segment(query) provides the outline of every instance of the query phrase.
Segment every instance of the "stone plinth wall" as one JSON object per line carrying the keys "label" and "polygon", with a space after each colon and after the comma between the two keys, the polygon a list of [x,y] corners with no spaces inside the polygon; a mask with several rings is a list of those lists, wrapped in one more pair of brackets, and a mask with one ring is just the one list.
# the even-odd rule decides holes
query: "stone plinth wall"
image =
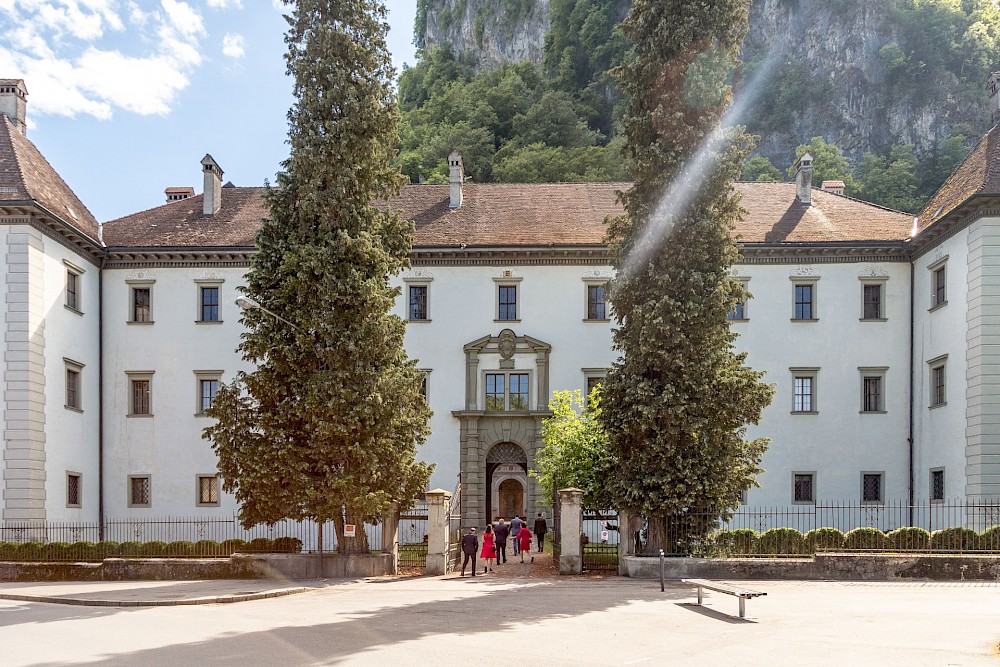
{"label": "stone plinth wall", "polygon": [[0,581],[109,581],[152,580],[259,579],[271,578],[296,579],[329,578],[355,578],[392,574],[393,559],[391,554],[334,556],[323,556],[321,570],[319,556],[306,554],[288,554],[242,555],[237,554],[228,559],[107,559],[100,563],[60,563],[0,562]]}
{"label": "stone plinth wall", "polygon": [[[664,577],[670,579],[696,578],[707,579],[755,580],[779,579],[802,580],[883,581],[907,579],[920,580],[1000,580],[1000,556],[937,555],[823,554],[813,558],[759,559],[735,559],[665,558]],[[620,573],[629,577],[659,579],[659,558],[628,557],[620,558]]]}

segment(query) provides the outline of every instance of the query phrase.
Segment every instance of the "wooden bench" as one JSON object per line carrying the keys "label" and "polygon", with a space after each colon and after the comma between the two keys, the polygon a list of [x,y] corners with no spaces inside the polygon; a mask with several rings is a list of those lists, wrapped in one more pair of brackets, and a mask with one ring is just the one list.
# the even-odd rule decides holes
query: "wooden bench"
{"label": "wooden bench", "polygon": [[751,590],[738,587],[721,582],[715,582],[706,580],[694,579],[685,579],[681,582],[688,584],[697,586],[697,601],[700,606],[703,602],[703,589],[706,589],[726,594],[735,596],[739,598],[739,618],[745,618],[745,600],[751,598],[765,596],[766,593]]}

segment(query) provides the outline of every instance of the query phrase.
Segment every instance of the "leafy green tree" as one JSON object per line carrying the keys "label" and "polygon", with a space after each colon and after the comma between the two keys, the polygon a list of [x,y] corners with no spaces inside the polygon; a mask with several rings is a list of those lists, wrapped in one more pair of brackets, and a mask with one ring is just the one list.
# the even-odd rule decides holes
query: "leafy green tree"
{"label": "leafy green tree", "polygon": [[607,437],[598,419],[600,412],[600,389],[596,388],[590,395],[585,407],[581,391],[555,391],[549,405],[553,415],[543,422],[541,434],[544,445],[536,453],[530,474],[539,481],[539,487],[543,498],[552,500],[559,488],[575,487],[585,491],[584,505],[591,508],[607,508],[608,499],[604,491],[604,481],[612,468],[607,445]]}
{"label": "leafy green tree", "polygon": [[968,155],[971,147],[968,138],[975,133],[968,125],[957,125],[949,136],[939,142],[932,154],[922,165],[922,176],[920,185],[918,189],[918,198],[924,201],[928,200]]}
{"label": "leafy green tree", "polygon": [[908,212],[918,211],[923,206],[923,200],[917,196],[918,181],[916,176],[917,162],[912,145],[892,146],[888,156],[884,157],[867,152],[856,170],[855,196],[866,201],[897,210]]}
{"label": "leafy green tree", "polygon": [[523,147],[509,146],[497,153],[493,171],[493,179],[498,182],[520,183],[571,182],[603,182],[624,180],[627,176],[622,167],[618,152],[614,146],[601,147],[595,146],[572,148],[548,146],[539,142]]}
{"label": "leafy green tree", "polygon": [[[813,167],[812,184],[818,188],[824,180],[843,180],[848,189],[853,188],[853,178],[849,161],[842,154],[839,147],[834,143],[828,143],[821,137],[813,137],[809,144],[799,145],[795,150],[796,163],[807,151],[813,158]],[[787,170],[788,177],[794,180],[796,173],[794,162]]]}
{"label": "leafy green tree", "polygon": [[782,175],[779,169],[773,165],[767,157],[759,155],[752,155],[744,164],[740,180],[754,182],[780,182],[782,179]]}
{"label": "leafy green tree", "polygon": [[[623,28],[636,47],[634,57],[620,69],[620,80],[630,101],[624,118],[625,152],[633,164],[634,187],[622,195],[626,213],[609,221],[608,236],[616,277],[610,285],[610,298],[618,325],[613,344],[622,355],[602,382],[603,402],[599,420],[607,433],[615,470],[607,487],[618,508],[648,517],[650,550],[671,549],[677,543],[704,536],[716,519],[732,514],[742,490],[754,485],[767,440],[745,440],[747,424],[757,423],[774,392],[732,347],[736,336],[728,326],[727,313],[746,293],[730,275],[730,266],[740,257],[731,232],[740,214],[739,199],[732,186],[750,149],[748,136],[739,128],[723,135],[718,125],[731,97],[728,79],[747,27],[747,0],[720,0],[708,3],[695,0],[637,0]],[[690,165],[705,165],[696,174],[685,170]],[[667,529],[685,527],[684,536]]]}
{"label": "leafy green tree", "polygon": [[538,142],[553,146],[578,147],[595,145],[599,134],[590,130],[577,113],[575,105],[571,97],[565,93],[554,91],[546,93],[522,115],[517,116],[514,120],[515,133],[512,140],[523,145]]}
{"label": "leafy green tree", "polygon": [[257,368],[220,388],[209,414],[218,421],[203,432],[217,454],[224,487],[240,501],[240,521],[246,526],[288,519],[334,522],[341,551],[367,549],[364,531],[350,541],[343,536],[344,517],[358,520],[381,515],[393,502],[408,503],[427,486],[430,466],[415,462],[416,448],[427,436],[430,411],[420,392],[421,374],[403,350],[404,322],[389,312],[399,292],[388,279],[408,265],[413,224],[377,204],[399,192],[401,177],[390,165],[398,121],[392,82],[393,70],[385,42],[385,8],[379,0],[295,0],[289,20],[287,70],[294,83],[295,102],[288,115],[290,155],[265,197],[269,213],[256,238],[257,249],[241,291],[264,307],[243,313],[246,330],[238,350]]}

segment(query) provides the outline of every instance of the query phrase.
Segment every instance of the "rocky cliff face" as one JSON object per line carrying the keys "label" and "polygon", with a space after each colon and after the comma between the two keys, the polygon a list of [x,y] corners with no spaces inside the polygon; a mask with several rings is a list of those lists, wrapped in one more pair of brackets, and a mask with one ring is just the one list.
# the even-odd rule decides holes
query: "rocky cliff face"
{"label": "rocky cliff face", "polygon": [[[756,93],[741,121],[761,137],[758,150],[778,165],[790,164],[795,147],[817,135],[838,144],[855,161],[866,151],[883,151],[893,144],[914,143],[918,156],[927,154],[961,122],[981,133],[988,129],[985,93],[974,97],[962,92],[955,76],[933,81],[895,81],[886,65],[885,49],[897,45],[907,50],[901,28],[894,23],[888,0],[755,0],[751,8],[750,28],[741,57],[745,65],[740,85],[744,92]],[[541,64],[548,25],[549,0],[423,0],[426,4],[425,46],[450,42],[457,56],[479,67],[494,68],[506,62],[530,61]]]}
{"label": "rocky cliff face", "polygon": [[478,68],[494,69],[505,63],[516,63],[528,60],[540,65],[543,56],[545,36],[549,28],[549,0],[423,0],[426,8],[426,27],[423,38],[426,49],[445,43],[452,43],[456,56],[473,64]]}

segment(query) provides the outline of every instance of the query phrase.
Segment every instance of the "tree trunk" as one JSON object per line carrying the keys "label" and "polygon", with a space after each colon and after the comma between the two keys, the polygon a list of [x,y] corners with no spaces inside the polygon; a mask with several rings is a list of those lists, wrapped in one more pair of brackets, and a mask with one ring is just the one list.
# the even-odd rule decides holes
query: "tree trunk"
{"label": "tree trunk", "polygon": [[[357,553],[368,554],[370,550],[364,521],[350,517],[348,510],[333,518],[337,539],[337,553],[343,555]],[[350,521],[355,528],[354,538],[345,536],[345,527]]]}
{"label": "tree trunk", "polygon": [[665,516],[660,515],[652,515],[647,516],[646,535],[646,543],[641,554],[658,556],[661,549],[667,554],[671,553],[666,526]]}

